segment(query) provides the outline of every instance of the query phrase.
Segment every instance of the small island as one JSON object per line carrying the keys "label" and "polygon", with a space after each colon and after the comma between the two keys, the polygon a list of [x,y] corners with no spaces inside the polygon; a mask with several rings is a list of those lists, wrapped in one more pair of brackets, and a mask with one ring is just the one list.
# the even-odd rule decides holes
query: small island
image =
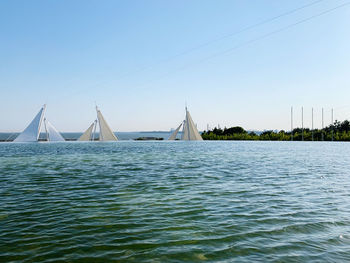
{"label": "small island", "polygon": [[133,140],[141,141],[140,140],[142,141],[147,140],[164,140],[164,138],[160,137],[139,137]]}

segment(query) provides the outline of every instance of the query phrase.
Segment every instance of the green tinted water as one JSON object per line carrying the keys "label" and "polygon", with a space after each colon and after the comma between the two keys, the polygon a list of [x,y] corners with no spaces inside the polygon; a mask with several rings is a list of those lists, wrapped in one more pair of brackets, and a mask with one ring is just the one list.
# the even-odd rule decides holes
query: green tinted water
{"label": "green tinted water", "polygon": [[345,262],[350,260],[350,143],[252,142],[165,142],[67,143],[0,144],[0,262],[184,262],[251,262],[255,261],[298,262]]}

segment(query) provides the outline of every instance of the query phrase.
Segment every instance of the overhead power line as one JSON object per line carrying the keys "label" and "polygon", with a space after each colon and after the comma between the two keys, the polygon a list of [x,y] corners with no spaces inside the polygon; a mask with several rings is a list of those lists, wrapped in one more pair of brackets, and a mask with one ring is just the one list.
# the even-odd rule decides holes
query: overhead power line
{"label": "overhead power line", "polygon": [[278,19],[292,14],[297,12],[301,10],[312,6],[324,1],[325,0],[318,0],[302,6],[301,6],[280,14],[276,16],[266,19],[262,21],[245,27],[239,30],[219,37],[203,43],[177,54],[163,60],[159,63],[166,62],[180,56],[185,55],[199,49],[217,42],[240,34],[261,26],[269,23],[274,21]]}
{"label": "overhead power line", "polygon": [[[233,37],[253,29],[264,25],[279,19],[286,16],[290,15],[324,1],[325,0],[317,0],[307,4],[303,5],[287,11],[275,16],[266,19],[256,23],[247,26],[239,30],[221,36],[200,44],[192,47],[186,50],[161,60],[160,61],[150,65],[144,66],[140,68],[133,71],[127,72],[114,79],[115,80],[122,79],[131,75],[145,71],[157,66],[161,65],[174,59],[191,53],[202,48],[223,40]],[[89,86],[92,87],[96,87],[106,82],[102,81]],[[75,95],[86,91],[84,88],[84,91],[79,91],[75,93]],[[70,97],[73,94],[69,94]]]}
{"label": "overhead power line", "polygon": [[165,74],[159,78],[153,80],[148,83],[151,83],[159,79],[161,79],[170,75],[174,72],[181,71],[188,68],[207,61],[219,56],[230,53],[236,50],[254,43],[264,39],[282,32],[301,24],[305,23],[311,20],[327,14],[332,12],[349,5],[350,1],[349,1],[342,4],[332,8],[306,18],[293,23],[276,30],[267,33],[255,38],[249,40],[228,49],[213,54],[191,64],[189,64],[177,69],[172,72]]}

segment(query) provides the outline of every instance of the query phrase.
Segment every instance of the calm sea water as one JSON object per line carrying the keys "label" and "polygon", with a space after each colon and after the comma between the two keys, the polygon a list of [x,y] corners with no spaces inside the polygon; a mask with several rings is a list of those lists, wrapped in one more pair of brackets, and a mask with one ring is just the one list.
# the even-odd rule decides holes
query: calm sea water
{"label": "calm sea water", "polygon": [[181,142],[142,142],[126,141],[110,143],[93,142],[83,143],[0,143],[0,262],[197,262],[201,261],[214,262],[350,262],[350,143],[270,142]]}
{"label": "calm sea water", "polygon": [[[159,138],[168,139],[172,132],[170,130],[169,132],[165,131],[145,131],[141,132],[115,132],[115,134],[118,138],[120,140],[134,140],[141,137],[152,137]],[[17,133],[10,133],[0,132],[0,141],[12,141],[19,135],[18,131]],[[82,134],[82,132],[64,132],[60,134],[67,140],[77,140]],[[40,139],[46,139],[46,135],[45,133],[41,133],[40,135]],[[182,133],[182,132],[180,131],[177,137],[179,139]],[[98,136],[98,134],[96,134],[96,139]]]}

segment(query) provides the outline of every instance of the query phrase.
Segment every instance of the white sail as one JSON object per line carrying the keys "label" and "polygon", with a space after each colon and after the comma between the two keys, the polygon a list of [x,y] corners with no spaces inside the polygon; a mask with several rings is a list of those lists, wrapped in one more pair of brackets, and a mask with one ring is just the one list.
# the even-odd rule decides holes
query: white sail
{"label": "white sail", "polygon": [[186,140],[183,138],[188,138],[188,134],[187,136],[188,131],[187,127],[186,118],[183,122],[183,129],[182,131],[181,140]]}
{"label": "white sail", "polygon": [[175,140],[180,129],[183,124],[183,121],[178,127],[170,136],[168,139],[169,140]]}
{"label": "white sail", "polygon": [[47,135],[47,140],[50,141],[56,141],[54,142],[61,141],[65,141],[65,140],[55,127],[46,119],[45,120],[45,124]]}
{"label": "white sail", "polygon": [[96,106],[97,116],[98,120],[100,129],[99,140],[102,141],[115,141],[119,140],[117,138],[111,129],[108,125],[100,111]]}
{"label": "white sail", "polygon": [[182,140],[203,140],[196,127],[196,126],[193,121],[189,112],[186,107],[186,118],[184,122],[182,138]]}
{"label": "white sail", "polygon": [[32,121],[27,127],[14,141],[15,142],[31,142],[38,141],[38,140],[40,133],[42,123],[44,114],[46,107],[46,105],[44,105],[40,110],[39,112]]}
{"label": "white sail", "polygon": [[92,140],[92,136],[93,132],[96,122],[95,120],[84,133],[79,137],[78,141],[88,141]]}

